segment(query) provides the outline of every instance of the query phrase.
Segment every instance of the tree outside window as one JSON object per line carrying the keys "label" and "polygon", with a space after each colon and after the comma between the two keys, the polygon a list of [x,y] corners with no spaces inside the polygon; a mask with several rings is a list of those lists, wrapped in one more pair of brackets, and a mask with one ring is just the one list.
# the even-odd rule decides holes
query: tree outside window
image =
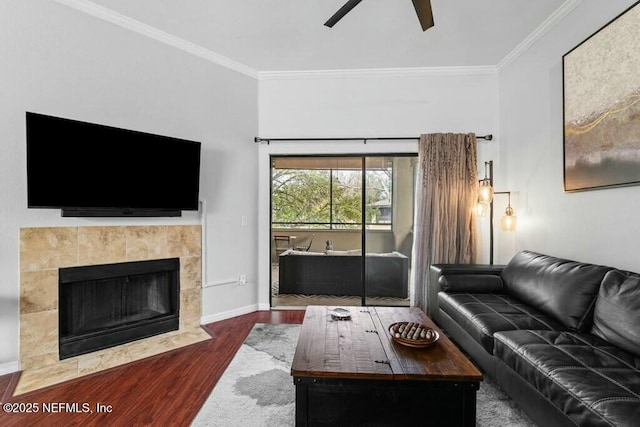
{"label": "tree outside window", "polygon": [[[323,168],[317,166],[313,168],[273,168],[272,181],[272,224],[280,228],[337,229],[360,229],[362,221],[362,170],[353,168]],[[367,229],[391,229],[392,216],[391,190],[392,186],[392,169],[391,162],[384,162],[385,168],[368,169],[365,171],[366,183],[366,206],[364,214]]]}

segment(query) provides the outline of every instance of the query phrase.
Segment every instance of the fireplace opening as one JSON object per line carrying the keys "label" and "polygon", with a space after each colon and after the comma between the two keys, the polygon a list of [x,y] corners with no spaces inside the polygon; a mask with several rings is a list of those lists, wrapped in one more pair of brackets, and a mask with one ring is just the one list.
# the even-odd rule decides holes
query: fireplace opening
{"label": "fireplace opening", "polygon": [[179,329],[179,258],[64,268],[59,269],[59,355],[61,360],[71,357],[107,348],[174,330]]}

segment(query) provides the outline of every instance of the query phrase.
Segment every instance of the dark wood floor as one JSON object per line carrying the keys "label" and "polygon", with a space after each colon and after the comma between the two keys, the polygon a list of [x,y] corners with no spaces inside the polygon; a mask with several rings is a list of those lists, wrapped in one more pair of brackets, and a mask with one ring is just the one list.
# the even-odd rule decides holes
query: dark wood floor
{"label": "dark wood floor", "polygon": [[[78,379],[15,397],[10,397],[18,379],[18,373],[0,376],[0,400],[4,403],[24,404],[24,409],[38,405],[39,413],[17,414],[0,411],[0,426],[168,426],[189,426],[210,393],[255,323],[278,323],[301,324],[304,316],[304,310],[285,310],[281,311],[261,311],[202,326],[213,338],[204,342],[196,344]],[[42,413],[43,404],[59,403],[78,403],[81,412],[83,403],[88,404],[93,413]],[[98,404],[110,405],[111,413],[95,413]]]}

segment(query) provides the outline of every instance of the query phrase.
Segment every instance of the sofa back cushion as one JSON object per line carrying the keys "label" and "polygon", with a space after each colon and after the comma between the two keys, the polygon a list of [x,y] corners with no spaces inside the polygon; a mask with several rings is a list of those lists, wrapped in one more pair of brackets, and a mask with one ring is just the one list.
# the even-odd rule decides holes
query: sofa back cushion
{"label": "sofa back cushion", "polygon": [[635,355],[640,357],[640,275],[617,270],[613,270],[607,273],[600,288],[595,306],[593,326],[591,332],[610,343]]}
{"label": "sofa back cushion", "polygon": [[522,251],[514,256],[505,268],[501,275],[506,293],[515,297],[559,321],[569,328],[576,330],[585,331],[591,327],[594,301],[604,276],[612,268],[558,258],[529,251]]}

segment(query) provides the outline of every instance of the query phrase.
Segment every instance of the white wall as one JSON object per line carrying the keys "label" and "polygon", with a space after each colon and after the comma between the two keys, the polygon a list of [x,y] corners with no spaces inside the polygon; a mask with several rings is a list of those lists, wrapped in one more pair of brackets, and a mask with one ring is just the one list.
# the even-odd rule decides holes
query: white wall
{"label": "white wall", "polygon": [[[386,72],[312,73],[269,74],[261,80],[259,92],[260,137],[351,137],[374,136],[416,136],[431,132],[475,132],[480,135],[492,132],[497,139],[489,143],[479,142],[479,155],[482,162],[497,153],[497,144],[500,139],[497,133],[497,76],[493,69],[454,69],[417,72],[390,71]],[[274,142],[269,145],[261,144],[259,154],[259,211],[258,218],[259,240],[258,266],[259,270],[258,297],[261,305],[267,306],[269,301],[269,229],[270,155],[283,154],[351,154],[397,152],[404,153],[417,152],[417,142],[351,142]]]}
{"label": "white wall", "polygon": [[[258,130],[257,95],[258,81],[156,41],[49,0],[2,0],[0,6],[0,248],[0,374],[17,368],[19,337],[19,227],[108,224],[200,223],[200,213],[189,212],[179,219],[89,219],[60,218],[60,210],[27,210],[26,175],[25,110],[199,141],[203,143],[201,185],[201,197],[207,201],[206,267],[208,282],[216,282],[246,274],[251,283],[243,287],[229,285],[204,289],[203,315],[208,316],[256,303],[255,283],[257,262],[255,244],[257,229],[257,149],[251,140]],[[240,227],[241,215],[248,216],[248,227]]]}
{"label": "white wall", "polygon": [[557,26],[550,31],[529,50],[499,73],[501,150],[496,167],[496,174],[510,191],[515,192],[512,204],[519,218],[518,231],[509,239],[502,238],[497,247],[497,262],[507,262],[516,250],[529,249],[557,256],[614,266],[640,272],[640,221],[636,220],[640,207],[640,186],[573,193],[563,193],[563,109],[562,56],[632,4],[636,0],[619,0],[613,1],[585,0]]}

